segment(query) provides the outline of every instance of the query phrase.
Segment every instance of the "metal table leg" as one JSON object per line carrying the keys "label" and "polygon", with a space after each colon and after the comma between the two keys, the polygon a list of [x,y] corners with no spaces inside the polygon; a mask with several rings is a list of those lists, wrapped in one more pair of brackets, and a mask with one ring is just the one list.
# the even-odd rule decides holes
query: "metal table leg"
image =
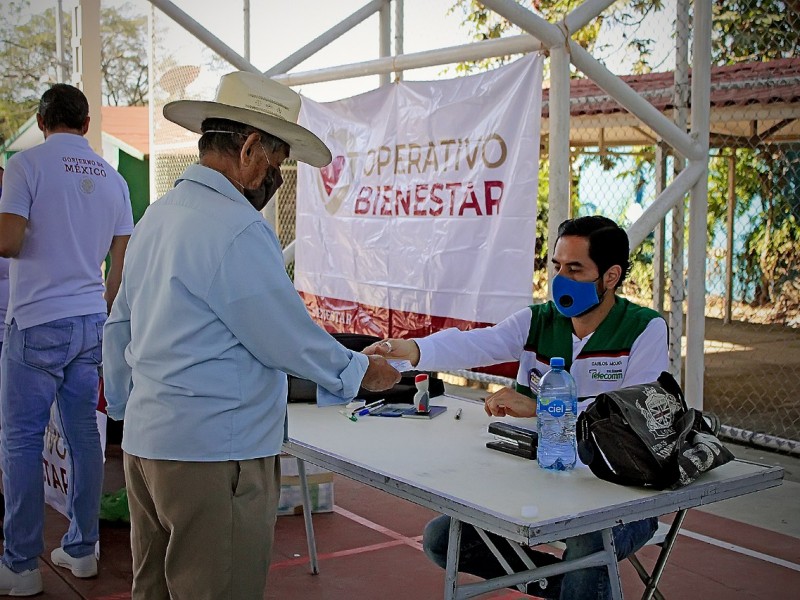
{"label": "metal table leg", "polygon": [[608,561],[607,565],[609,577],[611,594],[613,600],[623,600],[618,565],[616,558],[616,552],[611,528],[607,528],[602,530],[603,545]]}
{"label": "metal table leg", "polygon": [[663,543],[653,571],[648,579],[645,591],[642,600],[651,600],[654,596],[658,597],[662,595],[657,591],[657,586],[665,568],[680,529],[685,518],[688,508],[678,511],[675,517],[668,533]]}
{"label": "metal table leg", "polygon": [[458,582],[457,583],[462,527],[462,522],[451,516],[449,531],[444,597],[445,600],[455,600],[457,596],[457,592]]}
{"label": "metal table leg", "polygon": [[312,518],[312,508],[304,460],[297,458],[298,473],[299,477],[302,497],[303,513],[308,548],[310,560],[310,569],[312,574],[319,574],[318,558],[314,532]]}
{"label": "metal table leg", "polygon": [[[499,562],[501,566],[507,574],[511,574],[515,573],[508,562],[504,557],[497,547],[488,536],[486,532],[479,528],[474,529],[479,535],[484,543]],[[521,550],[517,544],[510,540],[505,541],[514,549],[526,565],[530,569],[535,567],[529,557]],[[516,587],[523,593],[526,593],[526,584],[522,583]]]}

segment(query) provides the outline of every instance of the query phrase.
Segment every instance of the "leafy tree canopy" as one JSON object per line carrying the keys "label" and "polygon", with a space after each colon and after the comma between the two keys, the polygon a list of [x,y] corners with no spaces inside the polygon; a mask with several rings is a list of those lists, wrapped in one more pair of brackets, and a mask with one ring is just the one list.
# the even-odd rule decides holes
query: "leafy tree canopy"
{"label": "leafy tree canopy", "polygon": [[[7,139],[33,114],[42,93],[51,85],[57,82],[56,29],[55,5],[42,12],[32,14],[30,0],[10,1],[4,5],[4,17],[0,24],[0,141]],[[135,13],[130,3],[119,7],[104,6],[101,10],[101,63],[104,103],[112,105],[142,105],[146,102],[148,85],[147,72],[147,17]],[[64,73],[68,83],[71,76],[72,54],[71,42],[72,26],[70,15],[64,11],[62,15],[64,48]]]}
{"label": "leafy tree canopy", "polygon": [[[734,270],[739,298],[757,305],[779,304],[788,315],[800,309],[800,287],[796,283],[800,274],[800,205],[796,198],[800,187],[800,144],[768,144],[766,140],[737,150],[734,164],[736,188],[737,244]],[[800,49],[800,0],[716,0],[712,4],[712,62],[716,65],[766,61],[797,56]],[[673,65],[651,65],[655,42],[638,26],[648,14],[663,11],[665,28],[674,29],[675,1],[619,0],[600,17],[575,35],[574,39],[597,56],[614,49],[598,40],[601,24],[610,27],[615,45],[631,56],[631,73],[646,73],[652,69],[669,70]],[[709,235],[724,234],[728,195],[728,171],[732,149],[712,150],[709,184]],[[475,40],[492,39],[521,32],[507,21],[475,0],[456,0],[451,11],[460,11]],[[580,168],[592,161],[599,161],[606,169],[617,168],[619,177],[653,178],[654,168],[650,158],[637,157],[626,172],[619,161],[607,156],[582,157],[572,154],[572,209],[579,212],[576,189],[581,185]],[[537,268],[544,264],[544,237],[547,212],[547,163],[540,164],[537,235]],[[582,0],[527,0],[521,3],[551,22],[558,22]],[[637,251],[635,268],[641,271],[639,278],[643,284],[653,275],[647,255],[653,247],[646,241]],[[485,69],[510,60],[506,58],[461,65],[462,73]]]}
{"label": "leafy tree canopy", "polygon": [[[574,34],[573,39],[590,52],[601,53],[610,49],[612,44],[598,45],[598,36],[604,23],[612,27],[621,26],[628,32],[636,32],[643,19],[650,13],[661,11],[664,4],[663,0],[623,0],[616,3],[605,13]],[[477,41],[499,38],[503,36],[522,33],[518,28],[477,0],[455,0],[451,13],[462,13],[465,26],[473,31],[472,38]],[[519,3],[552,23],[558,22],[571,11],[581,4],[581,0],[525,0]],[[635,72],[649,72],[648,60],[654,49],[655,41],[649,38],[623,33],[620,37],[620,44],[636,54]],[[481,70],[507,62],[510,57],[503,57],[470,63],[464,63],[456,69],[462,72],[469,72]]]}
{"label": "leafy tree canopy", "polygon": [[[769,60],[797,55],[800,44],[800,0],[717,0],[712,3],[713,33],[713,59],[715,64],[729,64],[740,62]],[[675,0],[619,0],[591,23],[573,35],[573,39],[598,56],[615,49],[627,51],[632,57],[631,73],[645,73],[660,65],[650,64],[656,42],[638,27],[648,15],[662,12],[670,18],[669,28],[673,30]],[[519,29],[477,0],[456,0],[449,12],[462,14],[464,25],[473,32],[472,37],[477,41],[521,33]],[[555,24],[580,4],[584,0],[525,0],[519,3]],[[461,65],[460,71],[480,70],[508,61],[507,57]],[[615,32],[614,41],[601,43],[597,37],[603,24]]]}

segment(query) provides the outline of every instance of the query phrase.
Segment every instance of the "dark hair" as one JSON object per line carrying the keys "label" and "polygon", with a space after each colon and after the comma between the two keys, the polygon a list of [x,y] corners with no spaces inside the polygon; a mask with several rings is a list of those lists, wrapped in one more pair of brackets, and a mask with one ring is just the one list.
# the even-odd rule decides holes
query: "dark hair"
{"label": "dark hair", "polygon": [[629,241],[626,232],[613,221],[603,216],[593,215],[566,220],[559,225],[557,240],[564,236],[575,236],[589,238],[589,257],[597,266],[601,277],[611,266],[619,265],[623,271],[615,287],[619,287],[625,279],[629,269]]}
{"label": "dark hair", "polygon": [[209,151],[214,151],[226,154],[238,155],[247,137],[254,132],[260,134],[261,142],[267,151],[276,152],[283,149],[288,156],[290,149],[288,144],[279,138],[249,125],[226,119],[218,118],[206,118],[201,125],[202,135],[198,143],[199,153],[201,158]]}
{"label": "dark hair", "polygon": [[43,124],[46,130],[52,130],[61,126],[80,131],[89,115],[89,105],[86,97],[80,89],[67,84],[55,84],[42,95],[39,104],[38,113],[42,118]]}

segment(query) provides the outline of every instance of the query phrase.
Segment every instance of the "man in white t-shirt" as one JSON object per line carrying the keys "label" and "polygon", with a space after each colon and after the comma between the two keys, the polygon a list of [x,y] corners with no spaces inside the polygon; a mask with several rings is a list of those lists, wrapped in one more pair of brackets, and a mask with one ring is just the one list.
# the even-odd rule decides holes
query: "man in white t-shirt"
{"label": "man in white t-shirt", "polygon": [[[91,577],[98,573],[94,550],[99,536],[99,509],[103,472],[103,459],[95,412],[97,403],[103,324],[121,282],[123,256],[134,224],[126,181],[102,158],[93,151],[84,137],[89,128],[88,103],[83,93],[73,86],[58,83],[42,94],[36,119],[46,142],[11,157],[6,166],[0,209],[0,256],[12,258],[10,268],[10,294],[1,364],[0,409],[2,413],[3,478],[6,514],[4,526],[5,543],[0,565],[0,595],[29,596],[43,591],[37,557],[44,551],[43,528],[44,491],[41,467],[44,434],[54,399],[58,403],[63,435],[71,460],[67,498],[70,525],[59,546],[50,554],[54,564],[70,569],[75,577]],[[112,259],[105,287],[100,267],[108,253]]]}

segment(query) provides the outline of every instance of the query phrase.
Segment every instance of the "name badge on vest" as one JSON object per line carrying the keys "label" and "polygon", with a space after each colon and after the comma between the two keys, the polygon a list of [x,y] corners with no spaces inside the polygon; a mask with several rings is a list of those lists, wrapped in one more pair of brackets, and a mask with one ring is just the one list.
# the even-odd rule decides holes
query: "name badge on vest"
{"label": "name badge on vest", "polygon": [[529,387],[534,395],[538,396],[540,384],[540,380],[543,374],[536,368],[532,368],[529,372]]}

